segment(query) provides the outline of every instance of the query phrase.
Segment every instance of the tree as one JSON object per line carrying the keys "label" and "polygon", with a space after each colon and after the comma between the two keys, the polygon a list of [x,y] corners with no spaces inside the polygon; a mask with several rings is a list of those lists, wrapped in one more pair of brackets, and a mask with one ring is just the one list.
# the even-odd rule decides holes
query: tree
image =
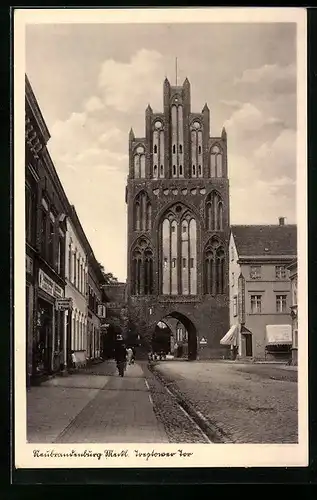
{"label": "tree", "polygon": [[102,273],[105,280],[106,284],[109,284],[118,283],[118,278],[113,275],[114,274],[110,272],[106,272],[104,266],[100,263],[98,261],[98,264],[100,268],[101,273]]}

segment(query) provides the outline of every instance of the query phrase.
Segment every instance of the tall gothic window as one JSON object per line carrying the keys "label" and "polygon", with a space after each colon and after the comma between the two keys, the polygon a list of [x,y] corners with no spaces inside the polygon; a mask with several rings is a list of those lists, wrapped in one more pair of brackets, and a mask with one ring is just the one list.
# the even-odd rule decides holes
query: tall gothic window
{"label": "tall gothic window", "polygon": [[141,237],[136,243],[132,252],[132,270],[131,277],[132,291],[132,295],[151,295],[153,292],[153,251],[149,243],[146,239]]}
{"label": "tall gothic window", "polygon": [[203,160],[202,153],[203,147],[203,143],[202,128],[201,123],[196,119],[191,126],[191,162],[192,166],[191,177],[203,177],[203,168],[202,170]]}
{"label": "tall gothic window", "polygon": [[135,200],[134,207],[134,230],[138,231],[142,231],[151,230],[152,224],[152,209],[150,201],[148,196],[146,192],[142,191],[137,195]]}
{"label": "tall gothic window", "polygon": [[165,155],[164,146],[164,131],[162,121],[158,120],[154,122],[153,141],[153,178],[157,178],[164,177],[164,153]]}
{"label": "tall gothic window", "polygon": [[161,226],[161,286],[163,295],[176,295],[180,294],[187,295],[197,295],[197,224],[193,214],[187,207],[178,203],[168,210],[163,219]]}
{"label": "tall gothic window", "polygon": [[144,178],[145,176],[145,150],[143,146],[138,146],[136,149],[134,156],[134,178]]}
{"label": "tall gothic window", "polygon": [[210,239],[205,248],[204,255],[204,290],[205,294],[210,294],[215,295],[224,293],[224,278],[225,254],[224,249],[222,244],[218,238],[214,237]]}
{"label": "tall gothic window", "polygon": [[222,231],[223,229],[223,203],[220,194],[214,191],[207,196],[206,202],[206,218],[207,230]]}
{"label": "tall gothic window", "polygon": [[210,177],[222,177],[223,175],[223,155],[221,150],[219,146],[216,145],[212,147],[210,154]]}
{"label": "tall gothic window", "polygon": [[171,148],[173,169],[172,172],[172,177],[184,177],[184,171],[182,166],[184,162],[183,153],[183,144],[184,140],[183,135],[183,107],[178,103],[178,99],[179,98],[175,97],[174,102],[172,106],[171,112],[172,118],[172,144]]}

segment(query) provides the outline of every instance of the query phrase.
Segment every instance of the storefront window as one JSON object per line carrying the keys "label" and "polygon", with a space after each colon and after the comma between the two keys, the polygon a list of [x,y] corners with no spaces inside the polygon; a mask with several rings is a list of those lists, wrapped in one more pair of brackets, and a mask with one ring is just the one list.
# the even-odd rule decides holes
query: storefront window
{"label": "storefront window", "polygon": [[39,298],[38,301],[36,332],[34,340],[33,353],[34,361],[33,365],[35,374],[39,374],[45,372],[49,372],[51,369],[52,349],[53,347],[52,343],[53,323],[53,309],[51,304]]}

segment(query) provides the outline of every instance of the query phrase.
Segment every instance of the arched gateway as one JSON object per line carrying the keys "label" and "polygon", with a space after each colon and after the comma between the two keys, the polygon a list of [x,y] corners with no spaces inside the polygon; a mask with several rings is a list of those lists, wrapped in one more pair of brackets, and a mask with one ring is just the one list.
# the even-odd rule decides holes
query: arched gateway
{"label": "arched gateway", "polygon": [[[130,322],[143,338],[150,339],[155,325],[168,315],[181,322],[188,333],[188,359],[195,359],[199,350],[199,357],[217,357],[223,354],[219,341],[229,329],[228,277],[229,204],[229,186],[227,174],[227,139],[225,129],[220,136],[210,136],[210,121],[209,110],[206,104],[201,113],[191,113],[190,84],[186,78],[182,86],[171,86],[166,78],[164,82],[164,108],[162,113],[153,112],[150,106],[146,109],[144,138],[136,138],[131,128],[129,139],[129,172],[126,193],[126,200],[128,207],[128,303]],[[202,350],[200,341],[203,337],[207,339]]]}
{"label": "arched gateway", "polygon": [[176,311],[173,311],[161,319],[157,324],[151,325],[152,335],[152,339],[155,335],[157,327],[160,323],[165,324],[168,330],[168,334],[171,339],[168,351],[175,355],[175,357],[181,357],[186,358],[189,360],[195,360],[197,357],[197,330],[191,320],[184,315]]}

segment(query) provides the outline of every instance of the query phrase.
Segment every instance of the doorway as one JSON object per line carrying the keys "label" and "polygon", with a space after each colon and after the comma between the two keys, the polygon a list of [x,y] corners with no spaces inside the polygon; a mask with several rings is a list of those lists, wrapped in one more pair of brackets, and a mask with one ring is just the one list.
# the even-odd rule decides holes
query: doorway
{"label": "doorway", "polygon": [[52,351],[53,347],[52,343],[53,325],[53,305],[40,298],[38,300],[36,333],[33,353],[34,355],[34,375],[46,374],[50,372],[52,368]]}
{"label": "doorway", "polygon": [[252,344],[252,334],[243,334],[245,346],[245,356],[248,357],[252,357],[253,353]]}

